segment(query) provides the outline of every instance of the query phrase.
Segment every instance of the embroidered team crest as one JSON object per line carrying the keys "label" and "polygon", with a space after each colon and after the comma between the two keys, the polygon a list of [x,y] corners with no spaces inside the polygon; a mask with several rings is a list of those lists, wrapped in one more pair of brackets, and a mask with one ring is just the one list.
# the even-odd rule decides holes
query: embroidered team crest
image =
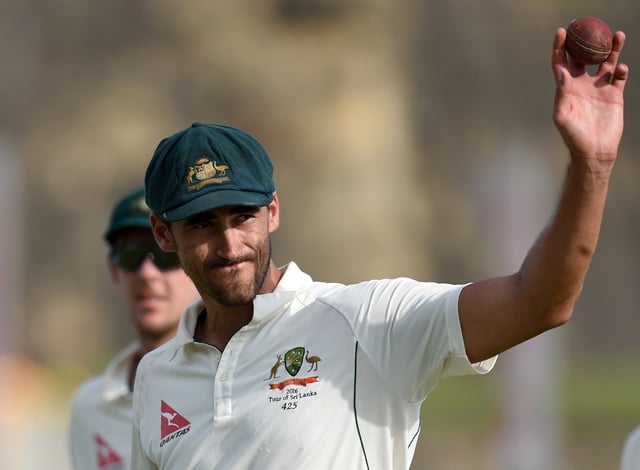
{"label": "embroidered team crest", "polygon": [[103,437],[98,434],[94,435],[94,440],[96,451],[96,457],[99,470],[120,470],[124,468],[123,458],[109,445]]}
{"label": "embroidered team crest", "polygon": [[211,161],[208,157],[202,156],[197,160],[193,166],[188,167],[187,173],[185,179],[188,191],[196,191],[210,184],[221,184],[230,181],[227,171],[229,170],[229,166],[221,163],[219,164],[215,161]]}
{"label": "embroidered team crest", "polygon": [[[304,347],[296,347],[287,351],[284,356],[284,366],[290,378],[277,382],[273,382],[269,384],[269,390],[281,390],[288,389],[290,393],[282,397],[270,397],[271,402],[279,402],[283,400],[287,402],[284,409],[291,410],[295,409],[298,399],[317,395],[316,391],[304,393],[299,393],[298,387],[306,387],[319,381],[319,376],[315,375],[306,377],[294,377],[299,373],[305,362],[309,363],[308,373],[312,371],[318,371],[318,364],[321,360],[321,357],[316,355],[309,355],[309,351]],[[264,380],[270,380],[279,378],[278,373],[278,369],[282,363],[282,356],[278,354],[276,363],[272,366],[270,377]]]}
{"label": "embroidered team crest", "polygon": [[296,376],[300,370],[302,366],[304,357],[305,349],[304,347],[297,347],[291,349],[285,353],[285,368],[291,376]]}
{"label": "embroidered team crest", "polygon": [[181,430],[187,428],[183,434],[187,432],[190,425],[190,422],[165,402],[161,400],[161,439],[163,439],[169,435]]}

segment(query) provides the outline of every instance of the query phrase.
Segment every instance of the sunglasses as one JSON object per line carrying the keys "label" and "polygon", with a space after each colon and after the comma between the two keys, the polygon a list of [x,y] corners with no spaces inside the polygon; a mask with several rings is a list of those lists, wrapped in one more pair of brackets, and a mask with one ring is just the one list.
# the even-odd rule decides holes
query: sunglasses
{"label": "sunglasses", "polygon": [[170,252],[166,252],[156,245],[148,244],[141,245],[137,244],[134,245],[126,245],[116,248],[113,252],[113,259],[115,264],[121,269],[132,272],[137,272],[145,259],[150,259],[159,270],[164,271],[174,269],[180,267],[180,262],[176,253]]}

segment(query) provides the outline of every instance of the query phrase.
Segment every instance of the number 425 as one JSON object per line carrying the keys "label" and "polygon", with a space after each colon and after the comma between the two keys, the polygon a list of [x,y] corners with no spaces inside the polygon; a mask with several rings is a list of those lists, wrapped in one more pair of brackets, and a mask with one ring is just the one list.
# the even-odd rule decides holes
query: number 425
{"label": "number 425", "polygon": [[293,410],[297,408],[297,401],[289,401],[291,402],[286,402],[280,407],[284,410]]}

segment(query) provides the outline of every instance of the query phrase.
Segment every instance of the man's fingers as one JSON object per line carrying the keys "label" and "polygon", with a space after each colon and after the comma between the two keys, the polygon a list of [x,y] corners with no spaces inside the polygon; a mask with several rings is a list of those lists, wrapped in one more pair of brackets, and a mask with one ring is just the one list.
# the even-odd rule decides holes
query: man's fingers
{"label": "man's fingers", "polygon": [[617,31],[613,37],[612,47],[612,51],[604,63],[610,64],[615,66],[617,64],[619,57],[624,45],[626,38],[625,34],[621,31]]}

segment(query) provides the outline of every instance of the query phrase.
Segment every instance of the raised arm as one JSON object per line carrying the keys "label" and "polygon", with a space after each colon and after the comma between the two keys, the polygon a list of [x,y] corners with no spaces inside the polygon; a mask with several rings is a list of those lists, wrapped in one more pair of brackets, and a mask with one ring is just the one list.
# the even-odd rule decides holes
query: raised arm
{"label": "raised arm", "polygon": [[584,67],[568,59],[564,49],[566,30],[560,27],[555,34],[551,63],[556,86],[553,120],[560,133],[569,152],[569,162],[563,189],[555,212],[526,256],[520,270],[514,274],[473,283],[464,288],[459,298],[459,314],[467,354],[472,363],[491,357],[569,320],[581,290],[598,241],[611,173],[616,159],[623,128],[623,92],[628,78],[628,67],[618,61],[626,36],[621,31],[614,34],[612,53],[592,77]]}

